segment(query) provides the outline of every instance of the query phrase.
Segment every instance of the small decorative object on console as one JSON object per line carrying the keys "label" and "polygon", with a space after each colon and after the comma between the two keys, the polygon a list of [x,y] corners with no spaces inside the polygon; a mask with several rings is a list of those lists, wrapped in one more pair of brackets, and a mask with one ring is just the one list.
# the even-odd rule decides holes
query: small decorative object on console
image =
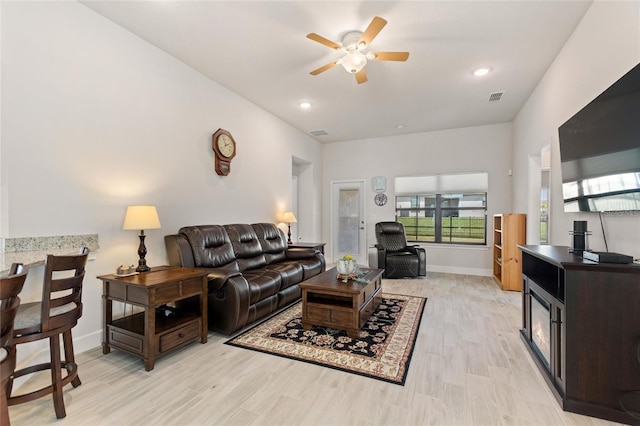
{"label": "small decorative object on console", "polygon": [[130,266],[120,265],[117,269],[116,275],[121,276],[136,274],[135,266],[133,265]]}
{"label": "small decorative object on console", "polygon": [[357,266],[355,259],[349,254],[347,254],[337,260],[336,265],[338,273],[338,278],[346,283],[349,279],[353,279],[357,277],[357,273],[355,273]]}

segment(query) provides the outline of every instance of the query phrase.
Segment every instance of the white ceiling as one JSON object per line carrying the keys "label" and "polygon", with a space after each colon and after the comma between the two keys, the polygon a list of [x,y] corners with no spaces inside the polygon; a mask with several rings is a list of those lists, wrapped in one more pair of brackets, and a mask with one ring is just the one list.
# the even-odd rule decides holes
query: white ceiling
{"label": "white ceiling", "polygon": [[[512,120],[572,33],[592,2],[575,0],[523,1],[302,1],[87,1],[83,4],[165,51],[229,89],[305,132],[324,130],[329,134],[315,138],[324,143],[507,122]],[[340,65],[317,76],[311,76],[309,72],[338,58],[336,51],[305,38],[311,31],[340,44],[344,33],[355,30],[364,31],[375,15],[385,18],[389,22],[370,45],[374,51],[410,51],[408,62],[370,61],[365,68],[369,82],[359,85]],[[474,77],[471,72],[478,66],[491,66],[493,72],[482,78]],[[505,92],[500,102],[487,102],[492,92]],[[311,101],[312,109],[300,110],[299,101]]]}

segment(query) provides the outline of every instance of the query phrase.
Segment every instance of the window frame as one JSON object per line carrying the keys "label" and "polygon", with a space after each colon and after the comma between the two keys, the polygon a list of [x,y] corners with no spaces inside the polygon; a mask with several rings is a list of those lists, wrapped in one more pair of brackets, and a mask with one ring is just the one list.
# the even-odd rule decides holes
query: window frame
{"label": "window frame", "polygon": [[[407,233],[405,228],[405,233],[408,242],[417,243],[458,245],[481,246],[487,246],[487,224],[488,210],[487,203],[488,193],[485,191],[448,191],[450,192],[429,193],[409,194],[397,195],[395,198],[395,220],[402,223],[406,222],[407,216],[399,216],[398,212],[415,212],[414,216],[409,213],[409,218],[414,217],[416,222],[414,228],[415,232]],[[447,215],[442,213],[457,211],[472,211],[479,210],[484,211],[484,226],[482,230],[483,237],[482,241],[477,242],[467,241],[451,241],[452,237],[451,229],[454,229],[449,219],[449,226],[443,227],[443,218],[461,217],[459,216]],[[465,196],[482,196],[484,201],[482,206],[443,206],[443,201],[451,198],[446,196],[453,194],[460,194],[462,199]],[[421,228],[432,229],[429,227],[422,227],[418,226],[418,219],[422,218],[433,217],[433,240],[426,241],[418,239],[420,235],[419,230]],[[411,207],[398,207],[399,199],[411,199]],[[424,203],[424,207],[420,207],[420,200],[434,199],[436,203],[432,204]],[[443,241],[443,233],[444,229],[449,229],[449,234],[448,241]],[[474,227],[470,226],[463,229],[481,229],[478,227]],[[428,235],[428,230],[424,235]]]}

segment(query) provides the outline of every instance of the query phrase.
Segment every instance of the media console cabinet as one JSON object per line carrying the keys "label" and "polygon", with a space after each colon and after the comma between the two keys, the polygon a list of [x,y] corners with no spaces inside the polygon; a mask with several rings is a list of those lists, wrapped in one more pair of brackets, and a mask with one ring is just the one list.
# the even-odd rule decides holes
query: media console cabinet
{"label": "media console cabinet", "polygon": [[640,265],[628,264],[594,263],[569,252],[569,247],[520,245],[522,251],[523,309],[521,336],[543,376],[563,410],[629,424],[638,424],[640,420]]}

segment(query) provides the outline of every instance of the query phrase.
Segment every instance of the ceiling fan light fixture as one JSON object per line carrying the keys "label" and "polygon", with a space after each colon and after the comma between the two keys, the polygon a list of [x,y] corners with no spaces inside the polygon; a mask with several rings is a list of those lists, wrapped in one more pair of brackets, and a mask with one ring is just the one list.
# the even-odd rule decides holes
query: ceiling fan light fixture
{"label": "ceiling fan light fixture", "polygon": [[349,53],[342,58],[340,64],[344,67],[347,72],[352,73],[356,73],[360,71],[367,63],[367,57],[358,51],[353,52]]}

